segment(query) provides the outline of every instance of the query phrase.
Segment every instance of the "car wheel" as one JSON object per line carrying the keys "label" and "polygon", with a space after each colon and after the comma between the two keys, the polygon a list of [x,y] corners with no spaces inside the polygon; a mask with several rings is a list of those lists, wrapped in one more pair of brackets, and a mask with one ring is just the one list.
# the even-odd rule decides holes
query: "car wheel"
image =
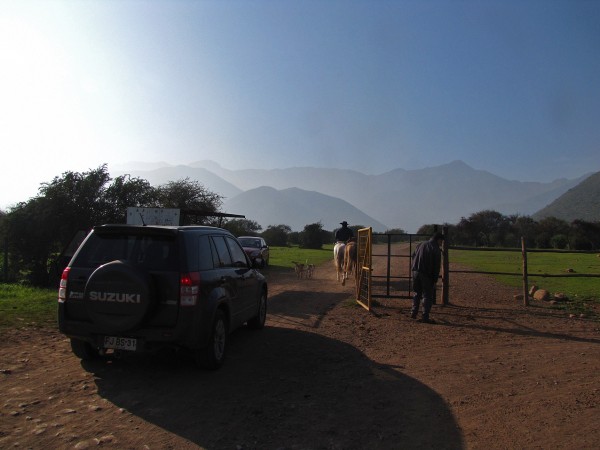
{"label": "car wheel", "polygon": [[202,367],[213,370],[219,368],[223,363],[225,356],[228,336],[227,323],[223,311],[219,309],[217,311],[212,325],[210,338],[209,338],[207,347],[199,350],[197,356],[197,363]]}
{"label": "car wheel", "polygon": [[88,361],[100,358],[99,350],[86,341],[71,338],[70,340],[72,352],[79,358],[84,361]]}
{"label": "car wheel", "polygon": [[254,329],[260,329],[264,328],[266,320],[267,310],[267,293],[263,290],[260,297],[259,302],[257,315],[253,318],[248,321],[248,327]]}
{"label": "car wheel", "polygon": [[84,299],[89,316],[94,324],[100,326],[108,332],[118,333],[130,330],[141,324],[155,303],[155,294],[156,290],[148,273],[123,260],[115,260],[99,267],[91,274],[85,286]]}

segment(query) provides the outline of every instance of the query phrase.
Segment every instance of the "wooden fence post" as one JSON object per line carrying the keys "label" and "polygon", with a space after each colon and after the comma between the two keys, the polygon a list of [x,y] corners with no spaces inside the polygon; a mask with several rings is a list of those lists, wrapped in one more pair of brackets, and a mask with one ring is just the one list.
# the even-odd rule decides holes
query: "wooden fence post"
{"label": "wooden fence post", "polygon": [[527,256],[525,241],[524,237],[521,237],[522,260],[523,266],[523,302],[524,306],[528,306],[529,302],[528,301],[529,296],[528,279]]}
{"label": "wooden fence post", "polygon": [[448,256],[449,252],[448,249],[449,245],[448,240],[448,226],[443,226],[443,232],[444,238],[442,246],[443,259],[442,270],[442,305],[449,305],[449,261]]}

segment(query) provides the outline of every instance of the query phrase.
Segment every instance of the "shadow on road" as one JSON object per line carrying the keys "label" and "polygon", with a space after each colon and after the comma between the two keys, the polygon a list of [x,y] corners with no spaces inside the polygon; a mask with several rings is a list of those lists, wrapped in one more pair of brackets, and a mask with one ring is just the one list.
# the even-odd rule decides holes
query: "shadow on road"
{"label": "shadow on road", "polygon": [[224,366],[217,372],[204,371],[194,367],[188,358],[170,354],[102,361],[86,365],[86,369],[94,374],[100,396],[146,421],[207,449],[228,448],[259,449],[324,448],[348,449],[447,448],[458,449],[464,447],[461,432],[445,401],[427,386],[389,367],[375,364],[352,346],[306,331],[267,326],[261,333],[242,328],[231,336],[230,351]]}

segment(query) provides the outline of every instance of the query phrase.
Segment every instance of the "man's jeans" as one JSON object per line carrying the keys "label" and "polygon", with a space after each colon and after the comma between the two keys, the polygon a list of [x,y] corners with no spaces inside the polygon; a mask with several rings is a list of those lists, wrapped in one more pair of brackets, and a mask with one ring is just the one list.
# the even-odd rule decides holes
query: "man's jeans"
{"label": "man's jeans", "polygon": [[423,313],[422,317],[425,319],[429,319],[429,314],[434,301],[436,280],[432,280],[431,277],[415,271],[413,271],[413,289],[415,293],[413,300],[411,315],[415,318],[420,308],[421,299],[423,302]]}

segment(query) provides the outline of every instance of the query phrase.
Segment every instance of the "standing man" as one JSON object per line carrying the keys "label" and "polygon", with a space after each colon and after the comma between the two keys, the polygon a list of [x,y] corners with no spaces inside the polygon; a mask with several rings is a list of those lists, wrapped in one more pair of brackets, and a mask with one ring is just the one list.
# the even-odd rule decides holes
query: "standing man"
{"label": "standing man", "polygon": [[436,232],[431,239],[418,245],[413,255],[412,272],[413,278],[414,294],[411,315],[411,319],[416,319],[418,314],[421,301],[423,301],[423,311],[421,321],[425,323],[436,323],[429,316],[432,305],[434,301],[435,291],[435,286],[439,277],[441,265],[441,251],[440,247],[443,243],[444,237],[442,233]]}
{"label": "standing man", "polygon": [[353,231],[348,226],[348,222],[344,221],[340,223],[343,226],[335,232],[335,240],[338,242],[342,242],[346,243],[349,239],[353,237],[354,235]]}

